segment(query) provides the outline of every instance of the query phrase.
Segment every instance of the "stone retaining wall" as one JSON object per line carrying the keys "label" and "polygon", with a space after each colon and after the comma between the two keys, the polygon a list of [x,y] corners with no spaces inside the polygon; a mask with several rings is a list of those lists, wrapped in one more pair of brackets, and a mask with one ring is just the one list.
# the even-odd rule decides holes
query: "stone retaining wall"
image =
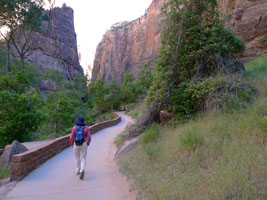
{"label": "stone retaining wall", "polygon": [[[10,181],[17,181],[21,180],[26,176],[32,171],[37,168],[46,161],[66,148],[70,146],[69,135],[52,140],[51,143],[43,146],[37,149],[29,151],[27,151],[23,153],[12,156],[11,171],[11,177]],[[93,134],[105,128],[116,125],[117,124],[121,121],[121,117],[120,117],[116,114],[117,118],[113,120],[104,122],[98,123],[90,127],[91,134]]]}

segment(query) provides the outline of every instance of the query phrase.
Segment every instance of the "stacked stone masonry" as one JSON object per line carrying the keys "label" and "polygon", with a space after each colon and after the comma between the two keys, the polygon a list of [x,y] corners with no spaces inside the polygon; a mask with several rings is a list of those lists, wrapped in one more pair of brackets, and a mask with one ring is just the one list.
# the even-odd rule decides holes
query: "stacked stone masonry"
{"label": "stacked stone masonry", "polygon": [[[67,135],[54,140],[49,144],[43,146],[37,149],[29,151],[27,151],[23,153],[12,156],[11,173],[11,181],[20,181],[32,171],[37,168],[41,165],[46,161],[71,145],[69,139],[70,135]],[[117,118],[113,120],[104,122],[98,123],[90,127],[91,134],[93,134],[99,131],[108,127],[113,126],[121,122],[121,117],[120,117],[116,114]]]}

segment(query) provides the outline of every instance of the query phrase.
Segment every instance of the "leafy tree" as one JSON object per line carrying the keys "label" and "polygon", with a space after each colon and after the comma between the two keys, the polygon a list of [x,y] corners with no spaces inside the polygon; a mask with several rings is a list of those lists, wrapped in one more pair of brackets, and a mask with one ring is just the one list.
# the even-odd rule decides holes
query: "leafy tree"
{"label": "leafy tree", "polygon": [[28,141],[31,137],[31,133],[36,131],[40,126],[44,116],[40,110],[44,103],[37,90],[32,87],[35,80],[31,77],[32,75],[31,70],[27,70],[27,65],[24,71],[17,69],[10,72],[9,77],[5,75],[0,76],[0,124],[1,128],[0,133],[0,146],[3,147],[8,144],[15,140],[22,142]]}
{"label": "leafy tree", "polygon": [[108,94],[105,96],[105,100],[110,103],[110,109],[112,113],[114,109],[119,109],[121,102],[121,96],[120,87],[116,80],[112,80],[107,86],[108,90]]}
{"label": "leafy tree", "polygon": [[136,99],[136,90],[135,86],[134,77],[132,73],[126,72],[126,74],[122,83],[121,88],[122,98],[124,103],[127,104],[134,103]]}
{"label": "leafy tree", "polygon": [[107,87],[103,80],[99,80],[90,84],[89,87],[89,95],[91,99],[90,101],[91,103],[91,107],[93,107],[94,108],[96,112],[100,112],[102,113],[107,111],[111,108],[109,106],[109,102],[107,102],[105,98],[108,94],[109,92]]}
{"label": "leafy tree", "polygon": [[88,93],[86,85],[86,81],[87,81],[85,77],[79,77],[70,82],[64,79],[64,78],[60,72],[55,70],[48,70],[43,77],[43,79],[48,79],[54,82],[55,92],[48,94],[44,111],[46,114],[46,120],[42,129],[45,134],[58,136],[68,134],[73,124],[74,120],[77,115],[86,115],[88,110],[86,104]]}
{"label": "leafy tree", "polygon": [[50,135],[54,135],[57,137],[61,135],[68,134],[67,129],[70,128],[73,123],[73,119],[74,119],[73,115],[74,109],[67,95],[62,93],[60,94],[49,94],[46,101],[45,110],[46,115],[47,115],[45,123],[44,122],[46,134]]}
{"label": "leafy tree", "polygon": [[[187,83],[196,81],[196,84],[209,77],[219,74],[228,74],[237,71],[236,56],[244,51],[245,47],[243,43],[229,30],[225,28],[223,23],[217,10],[217,0],[170,0],[165,6],[164,10],[167,15],[167,18],[162,36],[162,45],[156,66],[153,84],[149,92],[148,103],[155,101],[159,102],[162,108],[163,108],[186,114],[197,111],[194,109],[189,111],[187,107],[180,106],[186,101],[190,103],[191,96],[185,95],[185,92],[191,84]],[[192,104],[188,107],[195,107]]]}
{"label": "leafy tree", "polygon": [[42,5],[40,5],[34,2],[30,1],[29,2],[27,6],[27,12],[23,17],[23,23],[20,25],[16,35],[11,35],[11,40],[13,45],[14,45],[17,52],[18,53],[21,60],[21,65],[22,69],[24,69],[25,57],[27,53],[31,50],[30,42],[31,36],[32,38],[33,33],[42,31],[41,27],[42,23],[43,20],[46,19],[46,15],[43,15],[43,10]]}
{"label": "leafy tree", "polygon": [[88,109],[87,104],[86,106],[89,97],[88,94],[87,81],[86,77],[82,76],[83,77],[76,77],[72,82],[68,82],[65,90],[68,97],[69,98],[72,105],[75,109],[73,114],[76,116],[79,115],[86,115]]}
{"label": "leafy tree", "polygon": [[153,81],[153,75],[151,67],[151,62],[150,64],[149,62],[145,64],[143,69],[139,72],[138,77],[136,84],[136,92],[138,96],[140,96],[144,97],[149,89]]}
{"label": "leafy tree", "polygon": [[41,31],[41,25],[44,18],[43,13],[43,0],[34,1],[30,0],[0,0],[0,28],[5,28],[9,31],[5,34],[1,33],[1,35],[5,38],[6,44],[7,53],[6,68],[6,72],[8,76],[8,67],[10,60],[10,46],[12,41],[14,46],[20,57],[22,64],[21,66],[24,70],[24,62],[25,56],[30,49],[29,43],[29,39],[31,38],[33,32]]}
{"label": "leafy tree", "polygon": [[61,135],[67,134],[69,130],[73,123],[74,118],[78,115],[85,114],[84,104],[82,100],[83,95],[86,91],[86,87],[82,85],[85,80],[76,79],[71,83],[65,80],[61,73],[55,70],[50,70],[45,73],[43,78],[51,80],[54,82],[55,89],[54,93],[50,93],[47,98],[44,112],[46,113],[47,118],[44,124],[45,130],[49,134],[55,134],[57,137]]}

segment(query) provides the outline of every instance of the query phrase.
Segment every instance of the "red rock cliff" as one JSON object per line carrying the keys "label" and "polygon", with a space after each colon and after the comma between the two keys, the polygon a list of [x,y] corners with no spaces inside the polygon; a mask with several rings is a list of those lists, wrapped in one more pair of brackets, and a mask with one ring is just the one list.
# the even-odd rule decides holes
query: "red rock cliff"
{"label": "red rock cliff", "polygon": [[97,48],[93,67],[92,78],[93,81],[103,78],[105,82],[115,79],[120,82],[121,82],[127,69],[128,70],[136,75],[148,60],[156,60],[160,46],[160,32],[161,22],[163,18],[161,14],[161,8],[166,0],[154,0],[148,9],[146,14],[140,18],[130,22],[124,22],[118,23],[112,26],[110,31],[107,32],[103,37]]}
{"label": "red rock cliff", "polygon": [[[154,0],[147,11],[147,15],[141,17],[141,18],[131,22],[124,22],[115,24],[104,36],[97,48],[92,75],[92,81],[103,79],[106,83],[113,79],[114,79],[120,82],[122,81],[126,71],[128,70],[136,75],[148,60],[156,60],[160,47],[160,33],[161,23],[164,17],[161,13],[161,9],[167,0]],[[219,8],[222,13],[226,14],[227,19],[226,26],[236,32],[241,39],[247,42],[247,50],[243,57],[244,60],[254,58],[264,53],[267,53],[267,0],[256,0],[252,1],[244,0],[218,0]]]}
{"label": "red rock cliff", "polygon": [[[225,7],[221,6],[224,13],[229,12],[227,21],[226,22],[226,26],[235,32],[242,40],[246,42],[246,51],[241,59],[245,61],[253,59],[267,52],[267,0],[255,0],[251,1],[245,0],[228,0],[228,4],[225,5]],[[226,2],[226,0],[221,0]]]}
{"label": "red rock cliff", "polygon": [[[30,41],[32,49],[27,56],[27,60],[32,64],[38,67],[38,69],[41,73],[45,73],[46,70],[53,69],[59,71],[63,75],[66,80],[72,81],[75,77],[79,77],[83,75],[83,70],[79,63],[77,48],[77,44],[75,31],[74,26],[74,14],[72,8],[65,6],[61,8],[54,8],[51,12],[51,18],[50,25],[48,21],[43,22],[43,32],[34,34]],[[54,83],[48,80],[49,81],[40,81],[39,86],[43,93],[54,91]]]}

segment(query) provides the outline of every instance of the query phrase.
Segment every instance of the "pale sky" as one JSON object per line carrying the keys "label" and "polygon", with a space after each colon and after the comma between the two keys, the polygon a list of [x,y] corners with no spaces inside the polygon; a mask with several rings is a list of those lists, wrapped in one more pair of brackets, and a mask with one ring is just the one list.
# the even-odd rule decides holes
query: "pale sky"
{"label": "pale sky", "polygon": [[85,73],[89,64],[93,66],[94,57],[97,45],[101,40],[105,32],[110,29],[112,25],[118,22],[125,21],[131,21],[136,19],[145,14],[145,10],[148,8],[152,1],[153,0],[56,0],[56,6],[61,7],[64,2],[69,6],[73,8],[74,12],[75,31],[77,35],[77,41],[79,50],[81,53],[81,64],[84,69]]}

